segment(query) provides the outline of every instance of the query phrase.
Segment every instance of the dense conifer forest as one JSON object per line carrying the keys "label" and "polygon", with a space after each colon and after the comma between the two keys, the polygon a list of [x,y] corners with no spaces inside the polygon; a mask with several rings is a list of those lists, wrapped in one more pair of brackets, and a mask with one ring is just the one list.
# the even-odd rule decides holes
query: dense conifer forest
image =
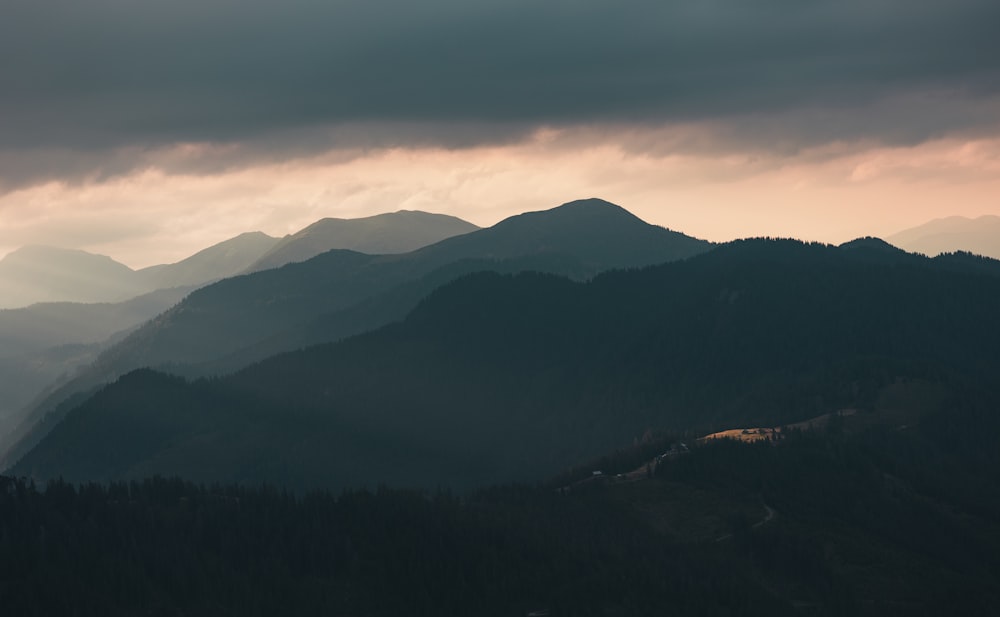
{"label": "dense conifer forest", "polygon": [[743,426],[782,425],[843,409],[869,410],[888,418],[949,408],[956,397],[973,397],[994,387],[1000,364],[1000,329],[989,326],[1000,312],[1000,277],[979,268],[954,273],[940,261],[876,248],[813,245],[792,241],[756,240],[732,243],[686,261],[601,275],[586,283],[546,274],[474,273],[436,290],[400,323],[342,341],[275,356],[231,376],[193,382],[147,370],[131,373],[78,406],[13,471],[40,479],[108,480],[177,475],[195,481],[265,482],[299,488],[351,488],[385,481],[393,486],[466,488],[513,481],[540,482],[564,469],[628,445],[648,431],[712,431]]}
{"label": "dense conifer forest", "polygon": [[647,461],[644,473],[627,478],[613,474],[674,441],[671,435],[605,457],[603,474],[561,478],[536,486],[507,486],[462,493],[386,489],[297,493],[272,487],[201,485],[163,478],[75,486],[56,479],[41,488],[24,479],[4,478],[0,490],[0,604],[16,615],[271,615],[581,615],[991,615],[1000,608],[1000,458],[985,433],[1000,428],[986,409],[970,403],[947,414],[931,414],[902,432],[856,413],[810,432],[788,430],[782,440],[748,444],[724,440],[693,445],[681,455]]}

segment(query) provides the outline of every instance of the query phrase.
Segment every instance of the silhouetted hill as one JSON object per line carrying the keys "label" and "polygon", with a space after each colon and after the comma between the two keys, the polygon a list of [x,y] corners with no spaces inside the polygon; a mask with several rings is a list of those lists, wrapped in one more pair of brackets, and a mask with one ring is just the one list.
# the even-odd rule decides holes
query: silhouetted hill
{"label": "silhouetted hill", "polygon": [[555,273],[578,280],[584,279],[594,274],[592,267],[585,267],[573,256],[554,254],[539,254],[500,260],[463,259],[441,267],[415,280],[402,283],[384,292],[365,299],[347,308],[324,314],[281,331],[267,338],[224,357],[197,364],[171,365],[170,372],[191,377],[228,374],[272,355],[321,343],[336,341],[352,335],[376,329],[386,324],[402,320],[422,299],[435,289],[464,275],[484,271],[511,273],[526,271]]}
{"label": "silhouetted hill", "polygon": [[853,249],[871,251],[878,251],[894,255],[905,253],[906,252],[881,239],[876,237],[866,236],[841,244],[839,248],[853,250]]}
{"label": "silhouetted hill", "polygon": [[[573,202],[550,211],[520,215],[504,221],[494,227],[455,237],[407,254],[378,256],[333,249],[308,261],[220,281],[195,292],[109,352],[107,361],[119,370],[172,363],[200,362],[225,356],[321,316],[346,309],[461,260],[494,260],[543,256],[551,264],[569,263],[574,274],[590,275],[615,266],[640,266],[690,256],[708,249],[710,244],[645,223],[618,207],[598,200]],[[363,330],[347,328],[350,335]]]}
{"label": "silhouetted hill", "polygon": [[[599,200],[582,200],[541,212],[533,212],[512,217],[490,228],[453,237],[404,255],[373,256],[334,250],[301,264],[292,264],[277,270],[235,278],[198,291],[177,308],[124,343],[118,351],[131,354],[130,344],[142,349],[141,362],[124,360],[124,366],[198,362],[223,357],[282,332],[347,309],[376,296],[430,275],[432,283],[418,285],[420,291],[403,306],[406,311],[431,288],[469,271],[489,268],[488,260],[522,259],[522,267],[587,277],[611,268],[643,266],[691,256],[709,249],[709,243],[645,223],[618,206]],[[343,323],[341,336],[354,334],[388,322],[368,322],[362,328]],[[442,268],[453,275],[432,275]],[[450,265],[467,261],[466,267]],[[398,296],[391,304],[399,305]]]}
{"label": "silhouetted hill", "polygon": [[983,216],[973,219],[957,216],[933,220],[920,226],[902,231],[889,237],[890,242],[907,250],[933,256],[943,253],[963,251],[1000,259],[1000,216]]}
{"label": "silhouetted hill", "polygon": [[39,303],[25,308],[0,310],[0,357],[8,357],[19,354],[38,351],[55,346],[73,343],[91,343],[103,341],[114,333],[133,327],[165,310],[183,299],[194,287],[180,287],[154,291],[119,303]]}
{"label": "silhouetted hill", "polygon": [[276,356],[226,378],[192,384],[148,372],[129,375],[77,408],[13,470],[42,478],[108,479],[166,473],[202,480],[272,481],[304,486],[341,486],[380,482],[416,486],[457,486],[540,478],[633,441],[648,430],[780,425],[848,407],[878,418],[945,410],[949,400],[995,391],[1000,331],[990,326],[1000,312],[1000,277],[946,271],[921,256],[900,264],[859,258],[856,251],[789,241],[737,241],[695,258],[639,270],[612,272],[583,283],[549,275],[473,274],[438,289],[401,323],[343,341]]}
{"label": "silhouetted hill", "polygon": [[[34,409],[26,406],[46,391],[55,392],[74,377],[76,369],[91,364],[102,349],[119,340],[109,340],[112,335],[125,333],[175,304],[199,285],[241,272],[278,240],[258,232],[241,235],[208,248],[180,262],[134,271],[105,257],[44,247],[29,247],[16,251],[1,262],[8,265],[7,274],[14,273],[30,282],[37,297],[62,296],[85,300],[74,302],[38,302],[22,308],[0,310],[0,413],[0,451],[4,450],[28,428],[21,422],[33,416]],[[130,297],[120,302],[92,302],[96,298]],[[94,279],[101,279],[91,288]]]}
{"label": "silhouetted hill", "polygon": [[583,264],[599,270],[615,268],[637,267],[686,258],[708,250],[709,243],[657,226],[648,224],[621,207],[601,199],[587,199],[570,202],[549,210],[525,213],[508,218],[490,228],[446,240],[418,251],[420,258],[440,266],[462,258],[482,258],[501,259],[549,253],[572,255],[581,259]]}
{"label": "silhouetted hill", "polygon": [[241,235],[203,250],[177,263],[153,266],[136,271],[106,256],[89,253],[85,251],[42,246],[25,246],[0,259],[0,309],[25,307],[35,303],[48,302],[99,303],[118,302],[160,289],[200,285],[242,272],[278,241],[258,231]]}
{"label": "silhouetted hill", "polygon": [[[177,303],[197,286],[241,272],[278,241],[257,231],[241,235],[203,250],[180,262],[134,271],[105,257],[93,256],[81,251],[67,251],[36,247],[20,249],[3,261],[14,261],[23,276],[29,278],[37,293],[36,298],[56,296],[80,300],[75,302],[38,302],[24,308],[0,310],[0,413],[0,451],[24,426],[17,427],[33,410],[26,407],[47,388],[52,391],[73,377],[76,369],[94,361],[101,350],[116,341],[107,341],[112,335],[126,332]],[[92,289],[95,263],[103,277]],[[118,302],[94,301],[113,297],[131,298]],[[59,276],[35,276],[40,272],[55,273]]]}
{"label": "silhouetted hill", "polygon": [[138,271],[150,289],[159,289],[203,284],[242,273],[255,262],[278,244],[279,240],[260,232],[248,232],[207,248],[177,263],[153,266]]}
{"label": "silhouetted hill", "polygon": [[406,253],[456,235],[464,234],[480,228],[456,217],[417,211],[401,211],[354,219],[324,218],[293,234],[282,239],[269,251],[246,269],[255,271],[279,267],[288,263],[305,261],[328,250],[337,249],[350,250],[370,254],[385,254]]}
{"label": "silhouetted hill", "polygon": [[127,299],[147,291],[142,280],[133,270],[109,257],[82,251],[43,246],[26,246],[7,255],[0,262],[0,308],[17,308],[40,302],[72,301],[77,302],[113,302]]}
{"label": "silhouetted hill", "polygon": [[[994,440],[1000,425],[995,399],[980,408],[967,398],[950,402],[945,410],[910,419],[905,427],[870,424],[870,414],[839,415],[840,423],[812,433],[790,432],[779,442],[748,444],[725,440],[691,445],[657,461],[651,457],[677,444],[678,435],[664,435],[604,458],[601,467],[586,467],[584,482],[496,487],[470,492],[378,490],[297,493],[286,488],[192,483],[159,477],[109,484],[50,482],[44,488],[25,479],[0,477],[0,571],[12,573],[1,593],[8,614],[25,615],[241,614],[242,610],[260,614],[410,616],[643,615],[813,615],[857,617],[956,615],[990,617],[1000,612],[1000,455]],[[140,372],[123,379],[169,392],[178,381]],[[608,472],[636,470],[624,478]]]}
{"label": "silhouetted hill", "polygon": [[[544,269],[584,279],[610,267],[642,266],[692,255],[708,250],[711,244],[643,222],[619,207],[597,199],[569,203],[553,210],[519,215],[490,228],[458,236],[407,254],[375,256],[340,250],[329,251],[305,262],[227,279],[200,289],[102,354],[92,367],[36,405],[30,416],[36,423],[74,392],[85,391],[135,368],[146,366],[171,366],[174,371],[190,372],[181,365],[202,365],[194,371],[233,370],[266,354],[359,333],[402,317],[430,289],[472,269],[493,268],[510,271],[514,267]],[[14,435],[12,441],[0,443],[9,461],[15,460],[41,437],[38,432]],[[491,262],[509,259],[517,263],[497,266]],[[51,422],[38,426],[45,431]],[[316,333],[321,339],[307,338]]]}
{"label": "silhouetted hill", "polygon": [[71,378],[76,370],[93,362],[101,350],[119,340],[130,330],[181,300],[192,288],[188,287],[159,290],[119,303],[39,303],[25,308],[0,310],[0,443],[4,443],[15,428],[31,411],[25,407],[48,388],[55,388]]}

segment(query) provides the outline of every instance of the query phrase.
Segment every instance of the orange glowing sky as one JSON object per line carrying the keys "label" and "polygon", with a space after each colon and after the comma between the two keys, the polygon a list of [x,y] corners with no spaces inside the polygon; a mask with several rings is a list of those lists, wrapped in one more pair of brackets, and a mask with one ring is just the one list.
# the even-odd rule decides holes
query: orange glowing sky
{"label": "orange glowing sky", "polygon": [[621,205],[647,221],[715,241],[768,234],[837,243],[865,235],[885,236],[944,216],[1000,215],[1000,8],[996,0],[835,0],[748,2],[744,0],[581,0],[539,3],[534,0],[377,0],[280,0],[150,0],[143,2],[53,0],[10,4],[0,26],[0,256],[25,244],[46,244],[107,254],[133,267],[174,261],[245,231],[289,234],[322,217],[357,217],[407,208],[451,214],[485,227],[519,212],[546,209],[578,198],[599,197]]}
{"label": "orange glowing sky", "polygon": [[148,169],[105,180],[71,184],[52,181],[0,195],[0,254],[24,244],[58,244],[110,255],[133,267],[176,261],[204,247],[252,229],[278,236],[293,232],[322,217],[358,217],[402,208],[453,214],[484,227],[523,211],[550,208],[572,199],[595,196],[620,204],[645,220],[716,242],[756,235],[786,236],[837,243],[864,235],[885,236],[941,216],[1000,214],[1000,139],[971,140],[943,139],[908,147],[835,147],[784,158],[749,154],[707,155],[636,152],[611,141],[581,143],[549,130],[517,144],[462,149],[400,148],[372,151],[350,157],[322,155],[210,174],[187,174]]}

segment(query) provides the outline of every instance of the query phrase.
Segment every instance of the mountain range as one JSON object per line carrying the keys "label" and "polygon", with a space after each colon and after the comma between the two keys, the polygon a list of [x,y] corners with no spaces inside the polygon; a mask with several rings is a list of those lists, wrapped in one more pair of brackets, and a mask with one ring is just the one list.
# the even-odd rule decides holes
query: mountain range
{"label": "mountain range", "polygon": [[912,252],[917,252],[932,256],[948,252],[962,251],[1000,259],[1000,216],[981,216],[974,219],[958,216],[953,216],[934,220],[916,227],[902,231],[887,238],[890,243]]}
{"label": "mountain range", "polygon": [[[768,237],[712,244],[642,222],[614,204],[591,198],[516,217],[410,251],[379,255],[326,246],[313,235],[350,224],[331,220],[283,240],[287,264],[256,268],[202,287],[165,289],[119,304],[44,304],[0,312],[0,395],[32,382],[39,395],[13,417],[18,427],[4,436],[6,476],[0,474],[0,605],[18,614],[132,615],[136,614],[529,615],[996,615],[1000,604],[1000,396],[999,261],[968,251],[947,251],[931,259],[869,236],[835,246]],[[188,294],[149,322],[100,338],[108,329]],[[442,218],[399,212],[378,221]],[[56,344],[73,335],[85,342]]]}
{"label": "mountain range", "polygon": [[415,211],[401,211],[354,219],[324,218],[291,235],[283,238],[249,267],[249,272],[279,267],[288,263],[305,261],[317,255],[333,249],[350,250],[370,254],[385,254],[406,253],[450,237],[478,230],[477,226],[452,216]]}
{"label": "mountain range", "polygon": [[17,308],[40,302],[68,301],[91,302],[113,302],[127,299],[148,291],[140,275],[130,268],[106,256],[90,254],[84,251],[42,246],[25,246],[7,255],[0,262],[0,308]]}
{"label": "mountain range", "polygon": [[685,260],[642,269],[611,272],[584,283],[549,274],[471,274],[438,288],[401,322],[339,342],[278,355],[224,378],[192,382],[144,369],[127,375],[74,409],[12,471],[38,478],[111,479],[173,474],[202,481],[270,482],[299,487],[355,486],[385,481],[397,486],[475,486],[499,482],[541,480],[572,464],[624,446],[652,429],[683,430],[785,424],[842,409],[855,409],[877,424],[899,422],[901,400],[909,421],[948,406],[950,398],[978,390],[993,391],[1000,364],[1000,330],[981,327],[1000,311],[1000,268],[990,272],[892,250],[870,240],[837,247],[791,241],[755,240],[734,242]]}
{"label": "mountain range", "polygon": [[29,404],[47,388],[70,378],[78,368],[94,361],[102,350],[120,339],[139,324],[180,301],[194,287],[177,287],[151,292],[120,303],[39,303],[26,308],[0,310],[0,427],[9,427],[17,423]]}
{"label": "mountain range", "polygon": [[[215,280],[308,257],[328,248],[353,248],[370,252],[382,251],[398,252],[477,228],[454,217],[417,212],[404,211],[355,220],[326,219],[279,240],[258,232],[246,233],[203,250],[175,264],[154,266],[135,271],[105,256],[48,247],[25,247],[0,260],[0,299],[7,306],[39,301],[23,308],[0,310],[0,443],[6,442],[14,425],[21,425],[32,412],[31,400],[55,390],[136,327],[182,300],[191,291]],[[108,300],[128,297],[118,303]]]}
{"label": "mountain range", "polygon": [[88,253],[84,251],[42,246],[27,246],[10,253],[0,261],[0,309],[23,307],[42,302],[111,303],[123,301],[158,289],[198,285],[242,272],[274,245],[279,240],[258,232],[241,235],[203,250],[179,262],[134,270],[106,256]]}
{"label": "mountain range", "polygon": [[259,232],[247,232],[207,248],[176,263],[156,265],[135,270],[108,257],[79,250],[35,245],[23,247],[0,259],[0,309],[23,307],[42,302],[114,303],[159,289],[196,286],[247,272],[278,267],[287,263],[303,261],[331,249],[345,249],[374,254],[407,252],[452,236],[470,232],[479,228],[456,217],[413,211],[400,211],[357,219],[322,219],[293,234],[278,239]]}
{"label": "mountain range", "polygon": [[304,262],[227,279],[200,289],[103,352],[92,365],[34,406],[20,426],[0,442],[9,460],[16,459],[54,423],[40,421],[76,392],[87,391],[133,369],[148,366],[169,367],[171,371],[201,374],[233,370],[269,354],[357,334],[401,318],[433,288],[463,274],[482,269],[513,271],[524,268],[555,272],[585,278],[610,268],[643,266],[687,257],[709,250],[711,244],[644,222],[617,206],[598,199],[574,201],[551,210],[514,216],[492,227],[456,236],[406,254],[373,255],[334,249]]}

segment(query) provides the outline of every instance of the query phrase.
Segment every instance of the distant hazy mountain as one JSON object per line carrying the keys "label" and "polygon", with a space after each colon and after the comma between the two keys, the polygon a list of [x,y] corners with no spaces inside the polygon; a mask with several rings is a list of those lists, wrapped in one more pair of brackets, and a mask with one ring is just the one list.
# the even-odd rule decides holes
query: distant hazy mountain
{"label": "distant hazy mountain", "polygon": [[[494,268],[505,271],[522,268],[560,273],[583,279],[610,268],[644,266],[696,255],[712,248],[710,243],[646,223],[616,205],[593,199],[572,202],[551,210],[514,216],[492,227],[447,239],[407,254],[378,256],[340,250],[329,251],[304,262],[232,278],[204,287],[103,353],[93,366],[37,406],[30,416],[37,422],[75,392],[87,390],[136,368],[170,366],[176,371],[179,365],[206,364],[208,369],[233,370],[268,354],[357,334],[401,318],[424,296],[435,287],[471,271]],[[7,440],[0,438],[0,450],[15,458],[42,435],[51,422],[29,435],[20,432]]]}
{"label": "distant hazy mountain", "polygon": [[1000,216],[983,216],[973,219],[957,216],[933,220],[920,226],[905,230],[887,238],[889,242],[909,251],[922,253],[931,256],[946,252],[963,251],[1000,259]]}
{"label": "distant hazy mountain", "polygon": [[324,218],[295,233],[280,240],[271,250],[249,267],[250,272],[278,267],[289,263],[305,261],[330,249],[344,249],[370,254],[385,254],[406,253],[450,237],[471,232],[479,228],[472,224],[452,216],[415,211],[401,211],[354,219]]}
{"label": "distant hazy mountain", "polygon": [[10,432],[29,410],[24,408],[48,387],[54,388],[73,376],[77,368],[92,363],[101,350],[120,339],[128,331],[180,301],[194,287],[182,287],[154,291],[120,303],[37,303],[25,308],[0,310],[0,436]]}
{"label": "distant hazy mountain", "polygon": [[90,364],[107,345],[117,340],[109,340],[114,334],[123,334],[175,304],[199,285],[241,272],[276,243],[277,239],[258,233],[248,233],[208,248],[180,262],[135,271],[106,257],[80,251],[38,247],[21,248],[0,261],[0,299],[12,306],[30,304],[19,308],[0,309],[0,444],[5,442],[31,411],[26,405],[46,391],[56,389],[74,376],[77,368]]}
{"label": "distant hazy mountain", "polygon": [[103,341],[116,332],[133,327],[165,310],[178,302],[195,288],[191,287],[178,287],[154,291],[119,303],[40,303],[24,308],[0,310],[0,358],[31,352],[36,352],[50,347],[68,344],[91,343]]}
{"label": "distant hazy mountain", "polygon": [[136,271],[108,257],[79,250],[40,246],[27,246],[10,253],[0,261],[0,308],[18,308],[41,302],[62,302],[85,303],[119,302],[154,290],[203,284],[240,273],[279,241],[258,231],[241,235],[203,250],[177,263],[154,266]]}
{"label": "distant hazy mountain", "polygon": [[83,251],[43,246],[26,246],[7,255],[0,262],[0,308],[22,307],[38,302],[74,301],[79,302],[113,302],[128,299],[148,290],[142,278],[129,267],[103,255],[97,255]]}
{"label": "distant hazy mountain", "polygon": [[0,436],[12,430],[20,423],[27,411],[26,407],[49,386],[64,376],[69,377],[77,367],[88,364],[94,360],[102,347],[98,342],[90,344],[68,344],[20,354],[0,357]]}
{"label": "distant hazy mountain", "polygon": [[223,379],[192,383],[146,370],[130,373],[70,413],[15,469],[13,473],[78,480],[173,475],[199,480],[267,481],[302,486],[348,486],[381,482],[428,487],[542,479],[565,467],[626,445],[647,430],[780,425],[848,407],[870,415],[866,423],[898,422],[990,392],[998,396],[1000,329],[991,327],[1000,311],[1000,277],[943,269],[937,261],[908,254],[888,263],[880,253],[787,241],[738,241],[690,259],[639,270],[611,272],[584,283],[544,274],[473,274],[438,289],[403,321],[361,336],[276,356]]}
{"label": "distant hazy mountain", "polygon": [[279,240],[260,232],[248,232],[207,248],[177,263],[154,266],[137,271],[150,289],[159,289],[203,284],[212,281],[240,274],[278,244]]}
{"label": "distant hazy mountain", "polygon": [[550,210],[514,216],[486,229],[450,238],[407,254],[378,256],[340,250],[329,251],[307,261],[225,280],[196,291],[178,305],[132,335],[112,352],[118,367],[127,369],[169,363],[187,363],[219,358],[319,316],[345,309],[460,260],[497,260],[539,255],[570,255],[577,268],[591,274],[614,267],[641,266],[687,257],[708,250],[710,244],[641,221],[620,207],[598,200],[583,200]]}

